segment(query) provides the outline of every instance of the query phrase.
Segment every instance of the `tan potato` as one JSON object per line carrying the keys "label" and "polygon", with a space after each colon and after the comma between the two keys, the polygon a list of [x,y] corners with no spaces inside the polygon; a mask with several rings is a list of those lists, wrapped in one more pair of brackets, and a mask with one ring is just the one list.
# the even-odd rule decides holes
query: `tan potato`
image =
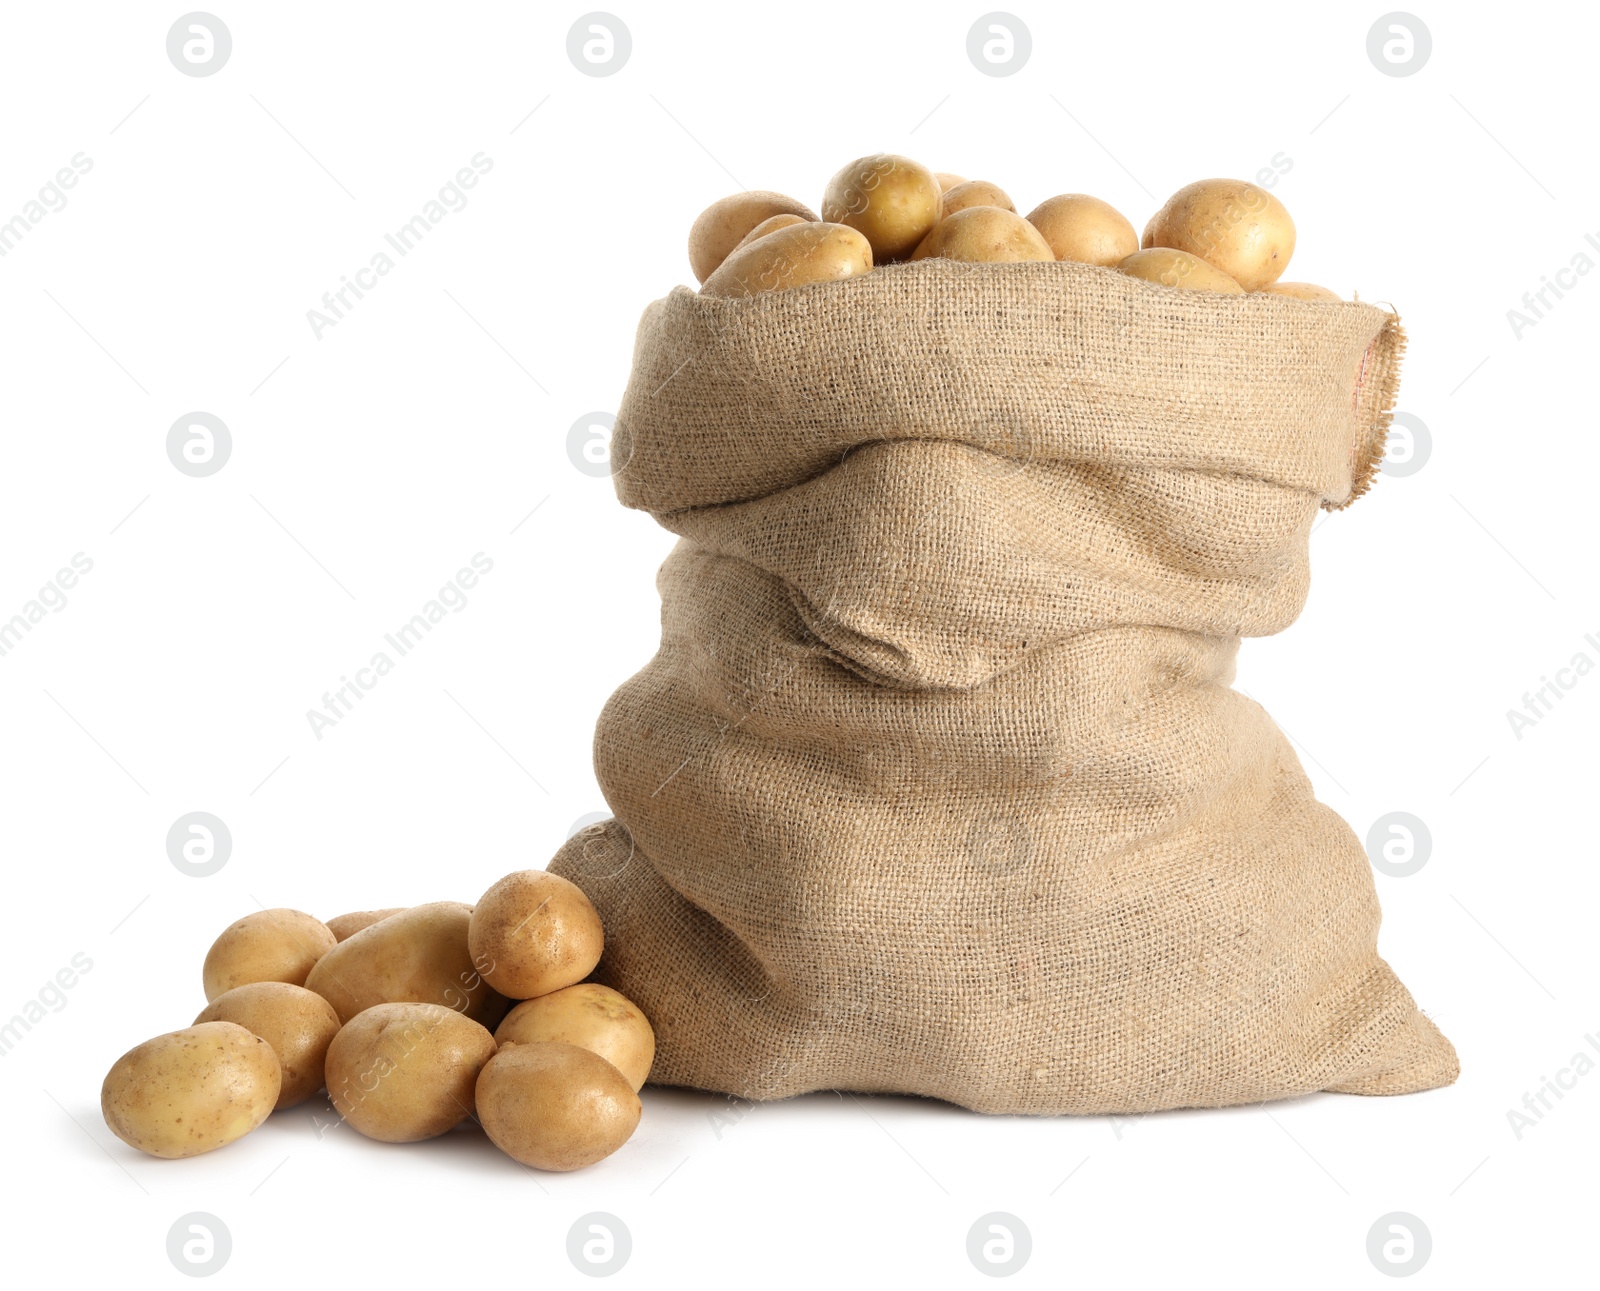
{"label": "tan potato", "polygon": [[862,235],[847,226],[817,222],[794,225],[774,231],[732,253],[702,287],[701,295],[717,297],[745,297],[820,282],[836,281],[862,274],[874,267],[870,246]]}
{"label": "tan potato", "polygon": [[492,988],[514,999],[530,999],[579,982],[597,966],[603,947],[603,931],[599,914],[582,890],[566,879],[542,870],[525,870],[506,875],[488,889],[476,906],[470,921],[469,944],[472,959]]}
{"label": "tan potato", "polygon": [[891,154],[877,154],[857,159],[840,170],[828,184],[823,201],[823,220],[846,225],[860,232],[870,244],[874,265],[907,258],[939,220],[942,195],[939,182],[929,169],[907,158]]}
{"label": "tan potato", "polygon": [[592,1051],[566,1042],[507,1044],[484,1067],[477,1084],[477,1117],[491,1141],[513,1159],[539,1169],[562,1171],[578,1169],[608,1156],[631,1137],[641,1116],[641,1101],[619,1070]]}
{"label": "tan potato", "polygon": [[1047,199],[1026,217],[1040,232],[1058,260],[1086,263],[1113,268],[1139,249],[1139,238],[1131,223],[1116,209],[1102,200],[1083,194],[1062,194]]}
{"label": "tan potato", "polygon": [[1129,276],[1165,286],[1183,289],[1233,294],[1242,293],[1242,287],[1230,277],[1203,260],[1186,252],[1165,248],[1152,248],[1135,252],[1124,259],[1117,267],[1119,271]]}
{"label": "tan potato", "polygon": [[1331,290],[1315,284],[1300,282],[1286,282],[1280,281],[1270,284],[1260,290],[1264,293],[1300,300],[1341,302],[1343,298]]}
{"label": "tan potato", "polygon": [[654,1031],[640,1009],[618,992],[598,983],[581,983],[517,1004],[494,1033],[498,1044],[560,1041],[589,1049],[615,1066],[636,1092],[645,1083],[655,1056]]}
{"label": "tan potato", "polygon": [[387,1142],[412,1142],[439,1136],[474,1114],[476,1081],[496,1049],[493,1038],[486,1028],[450,1008],[434,1004],[392,1003],[377,1005],[358,1014],[339,1031],[327,1053],[326,1081],[332,1106],[354,1129],[368,1137]]}
{"label": "tan potato", "polygon": [[432,1003],[450,1007],[487,1026],[496,1025],[510,1004],[487,984],[475,968],[468,947],[468,931],[472,907],[457,902],[435,902],[408,908],[366,928],[334,946],[306,977],[305,986],[330,1002],[343,1024],[376,1004],[399,1002]]}
{"label": "tan potato", "polygon": [[337,942],[333,933],[313,916],[297,910],[280,908],[257,911],[234,922],[217,938],[206,955],[203,968],[204,991],[208,1002],[234,987],[257,981],[278,981],[302,986],[315,962]]}
{"label": "tan potato", "polygon": [[1141,245],[1146,249],[1171,248],[1197,256],[1233,279],[1245,291],[1258,291],[1281,277],[1295,249],[1295,227],[1286,209],[1274,195],[1246,181],[1213,179],[1193,182],[1173,194],[1147,225]]}
{"label": "tan potato", "polygon": [[272,1111],[280,1093],[280,1064],[269,1044],[241,1026],[220,1020],[197,1025],[150,1039],[124,1054],[111,1068],[102,1086],[101,1101],[105,1123],[119,1139],[139,1150],[161,1158],[186,1158],[227,1145],[259,1126]]}
{"label": "tan potato", "polygon": [[944,192],[941,209],[941,218],[947,218],[958,211],[978,206],[990,206],[1014,212],[1016,208],[1011,198],[1000,187],[987,181],[974,180],[962,183]]}
{"label": "tan potato", "polygon": [[342,942],[357,932],[394,914],[402,912],[406,907],[389,908],[345,913],[326,921],[326,926],[334,933],[336,940]]}
{"label": "tan potato", "polygon": [[945,193],[958,186],[968,181],[962,176],[947,172],[935,172],[935,178],[939,184],[941,193]]}
{"label": "tan potato", "polygon": [[733,250],[737,250],[756,240],[780,229],[809,222],[799,216],[785,213],[770,217],[754,227],[741,239]]}
{"label": "tan potato", "polygon": [[817,221],[817,215],[803,204],[780,193],[762,190],[751,190],[722,198],[705,209],[694,222],[689,233],[688,248],[691,267],[698,282],[704,283],[746,234],[759,224],[775,214],[793,214],[808,222]]}
{"label": "tan potato", "polygon": [[940,222],[916,249],[912,259],[919,260],[936,257],[973,262],[1055,261],[1055,256],[1039,231],[1015,213],[991,206],[979,206],[960,211]]}
{"label": "tan potato", "polygon": [[244,1027],[271,1047],[281,1067],[281,1083],[274,1110],[295,1106],[316,1094],[323,1086],[325,1056],[330,1043],[340,1028],[340,1020],[327,1000],[305,988],[281,982],[255,982],[232,988],[207,1005],[195,1019],[195,1025],[211,1022],[230,1022]]}

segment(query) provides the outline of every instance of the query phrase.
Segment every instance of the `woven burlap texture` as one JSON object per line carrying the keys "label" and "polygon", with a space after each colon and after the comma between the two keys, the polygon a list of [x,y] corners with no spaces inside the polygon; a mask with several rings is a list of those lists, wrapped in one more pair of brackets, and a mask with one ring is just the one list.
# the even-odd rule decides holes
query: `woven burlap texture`
{"label": "woven burlap texture", "polygon": [[[653,1080],[766,1100],[818,1089],[913,1092],[993,1113],[1105,1113],[1245,1103],[1321,1090],[1398,1094],[1452,1082],[1456,1054],[1376,951],[1379,911],[1368,859],[1348,825],[1316,799],[1290,745],[1262,708],[1230,687],[1240,638],[1281,632],[1303,608],[1312,521],[1365,490],[1382,455],[1404,339],[1396,317],[1374,306],[1176,291],[1074,263],[975,265],[934,260],[748,299],[710,300],[681,287],[646,309],[611,448],[617,495],[681,537],[660,572],[660,652],[608,701],[594,735],[596,773],[615,818],[573,836],[550,864],[594,899],[608,935],[597,977],[640,1004],[659,1037]],[[1360,678],[1323,675],[1308,685],[1358,687]]]}

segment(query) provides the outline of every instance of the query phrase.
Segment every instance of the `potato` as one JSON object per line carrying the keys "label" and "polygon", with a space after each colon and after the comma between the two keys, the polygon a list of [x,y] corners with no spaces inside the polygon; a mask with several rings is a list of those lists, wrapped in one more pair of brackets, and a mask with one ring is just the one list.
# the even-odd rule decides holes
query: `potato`
{"label": "potato", "polygon": [[1058,260],[1087,263],[1113,268],[1139,249],[1139,238],[1131,223],[1111,205],[1093,196],[1069,193],[1050,197],[1026,217],[1040,232]]}
{"label": "potato", "polygon": [[1342,297],[1329,289],[1311,283],[1278,281],[1262,288],[1261,292],[1295,299],[1313,301],[1341,301]]}
{"label": "potato", "polygon": [[305,988],[281,982],[253,982],[231,989],[207,1005],[196,1018],[194,1023],[227,1022],[242,1026],[271,1046],[281,1066],[281,1083],[274,1110],[295,1106],[316,1094],[323,1086],[324,1060],[330,1043],[340,1027],[340,1020],[327,1000]]}
{"label": "potato", "polygon": [[734,250],[741,248],[756,240],[779,229],[809,222],[796,215],[784,213],[770,217],[754,227],[739,241]]}
{"label": "potato", "polygon": [[272,1111],[280,1093],[280,1063],[269,1044],[241,1026],[224,1020],[200,1024],[150,1039],[124,1054],[111,1068],[101,1088],[102,1111],[106,1124],[118,1138],[136,1149],[161,1158],[187,1158],[227,1145],[259,1126]]}
{"label": "potato", "polygon": [[945,218],[959,211],[977,206],[991,206],[1014,212],[1016,208],[1011,198],[998,186],[986,181],[974,180],[962,183],[944,192],[941,209],[941,218]]}
{"label": "potato", "polygon": [[505,1153],[521,1163],[541,1169],[564,1171],[580,1168],[610,1155],[633,1134],[643,1110],[638,1096],[618,1069],[590,1050],[565,1042],[506,1044],[482,1069],[476,1089],[478,1118],[489,1138]]}
{"label": "potato", "polygon": [[326,921],[326,926],[334,933],[336,940],[342,942],[355,933],[385,918],[403,911],[406,907],[389,908],[345,913]]}
{"label": "potato", "polygon": [[692,225],[688,240],[689,260],[697,281],[703,284],[747,233],[771,216],[778,214],[793,214],[808,222],[815,222],[818,216],[803,204],[780,193],[761,190],[752,190],[722,198],[704,210]]}
{"label": "potato", "polygon": [[1054,261],[1056,257],[1038,230],[1015,213],[991,206],[976,206],[956,213],[941,221],[914,251],[913,261],[935,257],[974,262]]}
{"label": "potato", "polygon": [[636,1092],[645,1082],[654,1059],[655,1041],[653,1030],[641,1011],[621,994],[599,983],[581,983],[517,1004],[494,1033],[498,1044],[556,1041],[574,1044],[594,1052],[617,1068]]}
{"label": "potato", "polygon": [[435,902],[408,908],[366,928],[334,946],[306,977],[305,986],[327,999],[343,1023],[376,1004],[399,1002],[433,1003],[454,1009],[487,1026],[496,1025],[510,1005],[481,978],[468,951],[468,930],[472,907],[456,902]]}
{"label": "potato", "polygon": [[1287,211],[1274,195],[1246,181],[1211,179],[1189,184],[1173,194],[1147,225],[1141,245],[1145,248],[1171,248],[1197,256],[1233,279],[1245,291],[1257,291],[1277,280],[1288,265],[1295,246],[1295,228]]}
{"label": "potato", "polygon": [[829,183],[824,196],[822,218],[826,221],[847,225],[861,233],[870,245],[874,265],[908,257],[939,220],[942,196],[939,182],[929,169],[912,160],[892,154],[877,154],[857,159],[840,170]]}
{"label": "potato", "polygon": [[1124,259],[1117,267],[1123,274],[1169,287],[1234,294],[1243,290],[1237,282],[1208,263],[1188,253],[1167,248],[1153,248],[1135,252]]}
{"label": "potato", "polygon": [[234,987],[252,982],[277,981],[302,986],[315,962],[337,942],[333,933],[313,916],[297,910],[280,908],[261,910],[240,919],[224,930],[208,951],[203,966],[203,986],[208,1003]]}
{"label": "potato", "polygon": [[385,1142],[413,1142],[442,1135],[474,1113],[476,1083],[481,1071],[495,1052],[495,1042],[486,1028],[452,1009],[437,1004],[387,1003],[362,1011],[340,1030],[327,1051],[326,1082],[335,1111],[362,1135]]}
{"label": "potato", "polygon": [[503,877],[486,891],[471,915],[469,938],[470,956],[492,988],[514,999],[530,999],[579,982],[597,966],[603,947],[603,932],[600,917],[582,890],[566,879],[542,870],[523,870]]}
{"label": "potato", "polygon": [[817,222],[794,225],[774,231],[732,253],[702,287],[701,295],[717,297],[749,296],[825,281],[835,281],[865,273],[873,267],[872,251],[863,235],[844,225]]}
{"label": "potato", "polygon": [[942,194],[951,189],[967,182],[963,176],[947,172],[935,172],[935,179],[939,183]]}

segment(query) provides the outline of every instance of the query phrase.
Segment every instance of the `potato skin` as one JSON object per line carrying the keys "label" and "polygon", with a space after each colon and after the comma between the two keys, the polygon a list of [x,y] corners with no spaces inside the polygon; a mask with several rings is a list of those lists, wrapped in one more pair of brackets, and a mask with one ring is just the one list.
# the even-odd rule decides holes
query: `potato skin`
{"label": "potato skin", "polygon": [[1026,217],[1038,229],[1058,259],[1115,268],[1121,261],[1139,249],[1139,237],[1131,223],[1110,204],[1089,195],[1068,193],[1046,199]]}
{"label": "potato skin", "polygon": [[343,1024],[371,1006],[383,1003],[408,1002],[441,1004],[487,1026],[496,1025],[510,1005],[486,983],[474,966],[467,944],[472,907],[457,902],[435,902],[412,907],[359,931],[333,947],[306,977],[305,986],[329,1001]]}
{"label": "potato skin", "polygon": [[127,1052],[112,1066],[102,1085],[101,1102],[105,1123],[120,1140],[145,1153],[167,1159],[192,1157],[227,1145],[259,1126],[272,1111],[280,1092],[280,1063],[268,1043],[235,1023],[218,1020],[155,1037]]}
{"label": "potato skin", "polygon": [[754,227],[739,242],[733,250],[737,250],[763,237],[780,229],[809,222],[796,215],[784,213],[770,217]]}
{"label": "potato skin", "polygon": [[930,170],[909,158],[892,154],[876,154],[856,159],[837,172],[827,186],[822,206],[823,221],[847,225],[862,234],[870,245],[874,265],[907,258],[939,220],[942,198],[939,182]]}
{"label": "potato skin", "polygon": [[939,185],[942,193],[946,193],[958,186],[967,182],[965,177],[949,172],[935,172],[935,178]]}
{"label": "potato skin", "polygon": [[1265,294],[1270,294],[1298,300],[1340,302],[1343,298],[1329,289],[1312,283],[1279,281],[1260,289]]}
{"label": "potato skin", "polygon": [[415,1142],[443,1134],[474,1113],[476,1083],[480,1072],[496,1050],[493,1038],[483,1026],[449,1008],[435,1004],[391,1003],[377,1005],[360,1013],[340,1030],[328,1050],[326,1069],[328,1091],[335,1110],[359,1133],[384,1142]]}
{"label": "potato skin", "polygon": [[1117,267],[1120,273],[1157,284],[1180,289],[1239,294],[1244,290],[1237,282],[1207,262],[1189,253],[1168,248],[1151,248],[1138,251],[1125,258]]}
{"label": "potato skin", "polygon": [[603,947],[603,931],[600,917],[583,891],[565,878],[540,870],[523,870],[504,876],[486,891],[473,910],[468,934],[471,957],[491,987],[512,999],[529,999],[579,982],[597,966]]}
{"label": "potato skin", "polygon": [[558,1041],[589,1049],[615,1066],[636,1092],[646,1081],[655,1055],[654,1031],[638,1007],[615,990],[598,983],[584,982],[517,1004],[494,1032],[497,1044]]}
{"label": "potato skin", "polygon": [[835,281],[865,273],[873,267],[872,251],[864,236],[845,225],[818,223],[803,223],[776,230],[734,251],[705,283],[700,294],[715,297],[743,297],[826,281]]}
{"label": "potato skin", "polygon": [[302,986],[316,961],[337,943],[334,934],[315,917],[298,910],[280,908],[257,911],[236,921],[221,933],[207,953],[203,968],[203,983],[207,1002],[236,986],[259,981],[279,981]]}
{"label": "potato skin", "polygon": [[281,1084],[274,1111],[296,1105],[315,1095],[323,1087],[325,1054],[341,1023],[331,1005],[319,995],[302,987],[280,982],[257,982],[235,987],[210,1002],[195,1019],[195,1023],[228,1022],[242,1026],[272,1047],[281,1067]]}
{"label": "potato skin", "polygon": [[1055,261],[1056,257],[1038,230],[1015,213],[991,206],[975,206],[958,212],[941,221],[916,249],[912,259],[919,260],[936,257],[969,262]]}
{"label": "potato skin", "polygon": [[1212,178],[1187,185],[1173,194],[1147,225],[1142,242],[1143,249],[1170,248],[1197,256],[1232,278],[1244,291],[1257,291],[1277,280],[1286,269],[1294,251],[1296,235],[1293,221],[1280,201],[1269,192],[1245,181]]}
{"label": "potato skin", "polygon": [[392,915],[403,912],[407,906],[381,909],[351,912],[336,916],[326,921],[326,925],[334,934],[337,942],[342,942],[363,929]]}
{"label": "potato skin", "polygon": [[817,221],[817,215],[802,203],[781,193],[763,190],[752,190],[725,197],[711,204],[696,218],[689,233],[688,250],[691,267],[698,282],[703,284],[747,233],[774,214],[793,214],[808,222]]}
{"label": "potato skin", "polygon": [[562,1171],[578,1169],[606,1157],[627,1141],[637,1127],[642,1108],[638,1095],[614,1066],[589,1050],[565,1042],[508,1044],[499,1050],[479,1075],[476,1093],[478,1119],[494,1144],[517,1161],[539,1169]]}
{"label": "potato skin", "polygon": [[941,209],[943,219],[961,210],[977,206],[992,206],[1015,213],[1016,208],[1010,196],[998,186],[987,181],[974,180],[964,182],[944,191]]}

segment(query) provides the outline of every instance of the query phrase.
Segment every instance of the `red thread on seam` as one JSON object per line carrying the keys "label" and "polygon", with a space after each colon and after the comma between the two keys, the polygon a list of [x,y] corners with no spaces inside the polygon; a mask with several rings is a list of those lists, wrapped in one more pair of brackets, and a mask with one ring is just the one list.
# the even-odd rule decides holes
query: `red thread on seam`
{"label": "red thread on seam", "polygon": [[[1361,393],[1364,386],[1365,376],[1372,348],[1376,343],[1376,335],[1364,351],[1356,385],[1352,397],[1352,416],[1354,420],[1358,417]],[[1360,427],[1358,422],[1356,432],[1352,437],[1349,453],[1349,465],[1353,475],[1356,466]]]}

